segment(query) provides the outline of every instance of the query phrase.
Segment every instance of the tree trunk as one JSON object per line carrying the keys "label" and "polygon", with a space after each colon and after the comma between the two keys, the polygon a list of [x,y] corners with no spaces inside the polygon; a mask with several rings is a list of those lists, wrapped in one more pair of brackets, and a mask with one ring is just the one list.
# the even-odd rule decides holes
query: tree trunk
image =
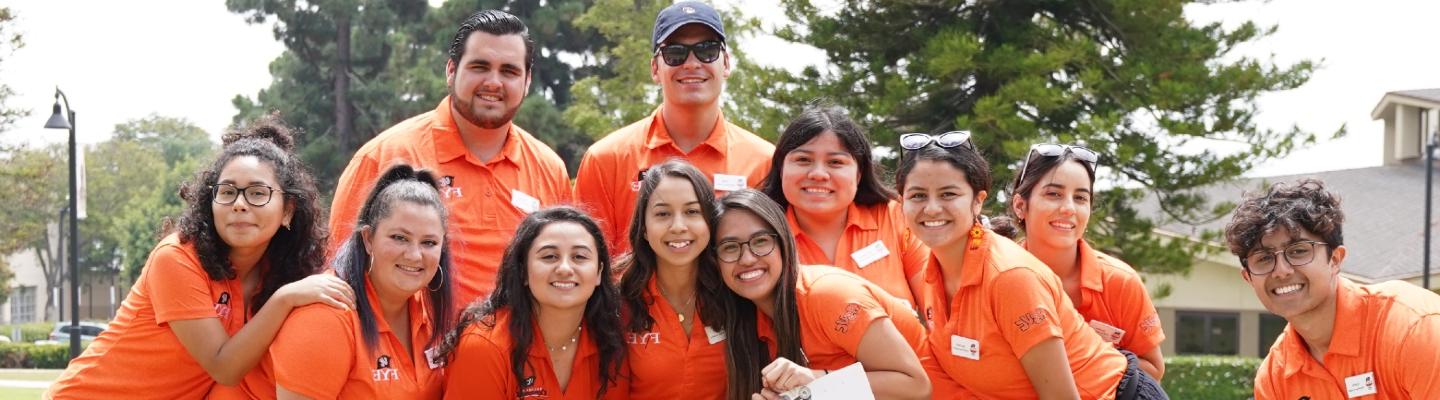
{"label": "tree trunk", "polygon": [[333,69],[334,91],[334,112],[339,150],[345,154],[353,152],[358,146],[353,125],[353,114],[349,97],[350,91],[349,72],[351,61],[351,23],[349,14],[343,11],[336,19],[336,63]]}

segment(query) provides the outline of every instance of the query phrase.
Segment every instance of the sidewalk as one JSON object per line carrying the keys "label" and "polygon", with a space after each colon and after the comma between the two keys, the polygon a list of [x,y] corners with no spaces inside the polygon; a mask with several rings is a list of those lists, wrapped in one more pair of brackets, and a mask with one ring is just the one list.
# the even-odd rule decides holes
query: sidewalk
{"label": "sidewalk", "polygon": [[46,389],[50,386],[51,382],[47,381],[9,380],[0,379],[0,387],[15,388],[40,389]]}

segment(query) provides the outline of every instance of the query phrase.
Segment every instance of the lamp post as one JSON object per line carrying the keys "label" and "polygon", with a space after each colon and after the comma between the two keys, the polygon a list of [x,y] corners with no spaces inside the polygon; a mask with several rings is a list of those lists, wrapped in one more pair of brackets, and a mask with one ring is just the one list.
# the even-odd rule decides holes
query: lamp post
{"label": "lamp post", "polygon": [[[52,115],[46,123],[44,128],[53,129],[68,129],[69,133],[68,144],[70,177],[69,182],[69,219],[71,236],[68,245],[68,258],[70,273],[70,285],[71,293],[70,300],[71,318],[70,351],[69,356],[72,360],[80,354],[81,330],[78,317],[79,312],[78,301],[78,232],[78,179],[75,124],[75,112],[68,103],[68,98],[57,86],[55,95],[56,99]],[[66,114],[61,114],[61,105],[62,99],[65,106]]]}

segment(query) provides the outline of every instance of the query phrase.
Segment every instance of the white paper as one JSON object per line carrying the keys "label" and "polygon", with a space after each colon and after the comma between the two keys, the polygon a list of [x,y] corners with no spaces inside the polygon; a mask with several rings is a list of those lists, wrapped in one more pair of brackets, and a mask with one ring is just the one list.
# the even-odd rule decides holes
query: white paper
{"label": "white paper", "polygon": [[541,205],[540,200],[521,191],[512,189],[511,198],[512,196],[511,202],[516,208],[528,214],[539,210]]}
{"label": "white paper", "polygon": [[1347,394],[1347,398],[1353,398],[1377,394],[1377,382],[1375,381],[1373,372],[1368,372],[1345,378]]}
{"label": "white paper", "polygon": [[746,188],[747,186],[747,176],[722,174],[716,173],[718,174],[714,174],[714,189],[720,191],[734,191]]}
{"label": "white paper", "polygon": [[841,369],[835,370],[805,386],[793,389],[781,394],[781,399],[792,400],[873,400],[874,396],[866,375],[861,364],[857,362]]}
{"label": "white paper", "polygon": [[1091,320],[1089,323],[1090,327],[1099,334],[1102,339],[1114,345],[1118,345],[1122,340],[1126,332],[1125,330],[1119,328],[1098,320]]}
{"label": "white paper", "polygon": [[851,256],[858,268],[864,268],[870,264],[882,259],[890,254],[889,250],[885,246],[883,241],[878,240],[863,248],[852,253]]}

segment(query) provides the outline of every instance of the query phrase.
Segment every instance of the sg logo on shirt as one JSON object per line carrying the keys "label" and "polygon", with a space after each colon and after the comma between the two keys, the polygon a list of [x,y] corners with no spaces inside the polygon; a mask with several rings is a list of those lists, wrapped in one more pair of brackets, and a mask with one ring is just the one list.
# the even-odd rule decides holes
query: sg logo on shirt
{"label": "sg logo on shirt", "polygon": [[392,367],[391,358],[387,355],[381,355],[376,362],[376,369],[372,371],[372,379],[376,382],[383,382],[400,380],[399,379],[398,371]]}

